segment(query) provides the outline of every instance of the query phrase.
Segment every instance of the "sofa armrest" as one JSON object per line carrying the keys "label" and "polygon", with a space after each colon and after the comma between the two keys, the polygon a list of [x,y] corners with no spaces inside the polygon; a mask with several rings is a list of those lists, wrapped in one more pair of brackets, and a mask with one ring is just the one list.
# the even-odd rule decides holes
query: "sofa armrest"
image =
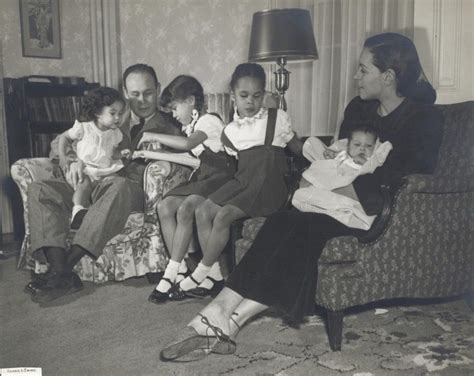
{"label": "sofa armrest", "polygon": [[12,178],[19,188],[24,202],[26,199],[26,194],[29,186],[33,181],[46,180],[63,180],[64,177],[58,163],[48,158],[30,158],[26,159],[21,159],[15,162],[11,167],[11,174]]}

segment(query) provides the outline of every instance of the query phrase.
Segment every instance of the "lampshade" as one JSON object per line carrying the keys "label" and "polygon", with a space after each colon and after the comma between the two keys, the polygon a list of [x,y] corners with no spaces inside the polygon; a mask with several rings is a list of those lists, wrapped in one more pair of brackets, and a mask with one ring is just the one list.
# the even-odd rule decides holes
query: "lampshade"
{"label": "lampshade", "polygon": [[310,60],[318,58],[312,24],[309,10],[289,8],[290,9],[274,9],[254,13],[252,23],[249,53],[249,62],[274,62],[279,58],[284,58],[289,61],[292,60]]}

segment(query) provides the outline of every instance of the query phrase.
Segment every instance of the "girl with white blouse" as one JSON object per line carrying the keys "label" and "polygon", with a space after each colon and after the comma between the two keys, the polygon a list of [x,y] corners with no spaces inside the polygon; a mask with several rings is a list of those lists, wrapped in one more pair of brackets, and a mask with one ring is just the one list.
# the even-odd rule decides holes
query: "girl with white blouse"
{"label": "girl with white blouse", "polygon": [[[189,181],[181,184],[167,193],[158,206],[158,212],[161,228],[165,243],[170,253],[170,260],[163,276],[159,283],[149,297],[149,301],[157,304],[167,302],[169,289],[185,277],[188,273],[184,258],[192,238],[195,209],[213,192],[225,184],[233,177],[236,167],[235,159],[224,151],[224,147],[221,141],[221,135],[224,128],[224,124],[218,115],[205,113],[203,87],[193,76],[179,75],[163,91],[160,102],[162,106],[171,110],[174,116],[183,126],[183,130],[187,136],[178,136],[145,132],[139,142],[139,146],[145,142],[157,142],[177,150],[189,151],[200,159],[200,166],[192,175]],[[215,263],[213,270],[213,275],[216,280],[223,280],[219,265]]]}
{"label": "girl with white blouse", "polygon": [[287,171],[287,164],[284,149],[287,145],[296,153],[301,154],[301,141],[295,137],[288,114],[282,110],[268,109],[262,106],[265,92],[265,72],[261,66],[251,63],[244,63],[236,67],[231,80],[231,98],[235,105],[234,119],[224,130],[222,138],[226,151],[238,159],[238,167],[234,177],[211,194],[196,209],[196,221],[199,240],[203,254],[203,258],[192,274],[169,290],[169,300],[181,300],[187,297],[202,297],[217,294],[224,284],[210,275],[212,265],[217,261],[228,241],[231,224],[239,218],[265,216],[282,208],[287,198],[287,188],[284,178]]}
{"label": "girl with white blouse", "polygon": [[[124,107],[124,100],[120,92],[112,88],[106,87],[100,87],[89,92],[85,95],[81,110],[81,121],[76,120],[72,127],[59,136],[58,145],[60,164],[64,171],[68,182],[74,189],[71,228],[78,229],[89,206],[92,192],[98,181],[113,175],[125,166],[120,158],[129,156],[128,142],[119,128],[121,124]],[[84,177],[82,181],[74,181],[69,173],[70,162],[76,162],[80,164],[84,172]],[[72,161],[68,155],[69,149],[73,142],[76,142],[77,161]]]}

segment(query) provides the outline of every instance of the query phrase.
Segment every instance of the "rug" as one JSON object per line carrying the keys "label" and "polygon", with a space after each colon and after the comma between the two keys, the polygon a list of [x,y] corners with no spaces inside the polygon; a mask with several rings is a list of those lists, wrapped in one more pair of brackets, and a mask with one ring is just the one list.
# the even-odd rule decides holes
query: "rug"
{"label": "rug", "polygon": [[238,375],[281,376],[304,375],[396,376],[415,375],[441,376],[474,375],[474,319],[472,311],[462,299],[405,305],[400,303],[371,306],[349,312],[344,321],[342,352],[332,352],[329,348],[322,312],[308,318],[299,329],[293,327],[274,311],[268,311],[246,325],[237,338],[237,352],[227,356],[212,354],[199,361],[187,363],[160,362],[158,353],[176,334],[209,300],[189,300],[156,305],[146,301],[153,287],[143,278],[101,285],[86,283],[83,291],[63,299],[48,307],[38,307],[22,290],[29,278],[28,272],[15,270],[15,262],[11,259],[0,261],[1,281],[0,286],[1,316],[0,347],[0,368],[13,367],[41,367],[44,376],[95,375]]}

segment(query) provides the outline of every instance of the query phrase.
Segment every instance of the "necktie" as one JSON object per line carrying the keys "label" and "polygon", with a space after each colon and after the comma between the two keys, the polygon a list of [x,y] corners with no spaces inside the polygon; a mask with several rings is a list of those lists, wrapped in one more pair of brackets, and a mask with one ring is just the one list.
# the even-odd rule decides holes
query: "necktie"
{"label": "necktie", "polygon": [[130,132],[130,137],[132,142],[134,142],[136,137],[140,132],[142,130],[145,123],[145,119],[144,118],[140,118],[139,121],[139,123],[134,126],[133,127]]}

